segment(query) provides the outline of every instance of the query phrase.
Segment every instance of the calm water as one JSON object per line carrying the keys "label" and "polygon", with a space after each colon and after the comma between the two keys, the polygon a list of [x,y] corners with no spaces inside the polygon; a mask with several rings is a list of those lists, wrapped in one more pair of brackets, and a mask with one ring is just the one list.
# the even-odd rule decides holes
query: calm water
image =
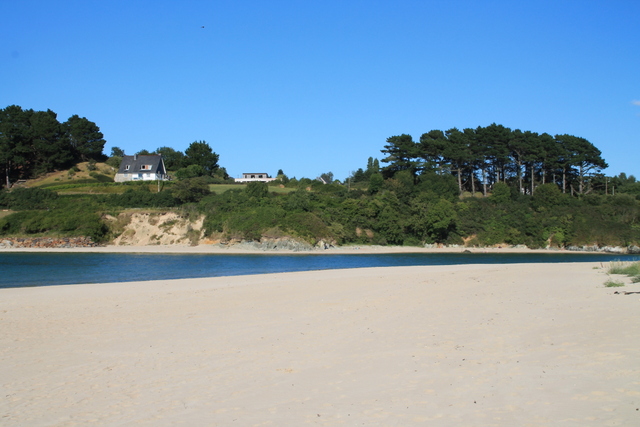
{"label": "calm water", "polygon": [[0,288],[133,281],[225,276],[349,268],[397,266],[514,263],[565,262],[606,262],[620,260],[634,261],[640,259],[638,256],[621,255],[564,253],[554,254],[465,254],[461,253],[431,254],[320,255],[314,254],[279,255],[265,254],[252,255],[172,254],[48,253],[0,253]]}

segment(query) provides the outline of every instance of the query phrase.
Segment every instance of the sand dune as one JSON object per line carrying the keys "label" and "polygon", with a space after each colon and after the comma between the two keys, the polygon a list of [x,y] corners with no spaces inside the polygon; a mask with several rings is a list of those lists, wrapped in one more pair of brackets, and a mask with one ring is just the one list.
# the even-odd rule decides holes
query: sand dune
{"label": "sand dune", "polygon": [[[640,294],[618,295],[603,286],[607,275],[593,263],[566,264],[484,265],[378,268],[149,282],[0,289],[0,382],[2,386],[1,426],[149,425],[238,426],[364,425],[369,426],[617,426],[640,425]],[[625,290],[640,290],[640,285],[629,285]]]}

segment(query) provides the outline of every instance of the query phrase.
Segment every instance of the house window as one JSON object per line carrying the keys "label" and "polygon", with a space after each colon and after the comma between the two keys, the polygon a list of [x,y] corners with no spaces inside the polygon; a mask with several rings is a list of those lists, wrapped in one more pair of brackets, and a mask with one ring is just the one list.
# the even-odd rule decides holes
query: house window
{"label": "house window", "polygon": [[150,170],[152,169],[152,165],[141,165],[141,170]]}
{"label": "house window", "polygon": [[125,168],[126,171],[128,171],[130,167],[130,165],[126,165]]}

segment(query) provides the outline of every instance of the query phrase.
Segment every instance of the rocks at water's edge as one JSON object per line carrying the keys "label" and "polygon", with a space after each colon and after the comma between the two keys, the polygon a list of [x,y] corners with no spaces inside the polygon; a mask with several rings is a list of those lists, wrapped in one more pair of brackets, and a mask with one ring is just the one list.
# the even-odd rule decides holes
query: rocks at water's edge
{"label": "rocks at water's edge", "polygon": [[49,238],[39,237],[33,238],[5,238],[0,241],[0,249],[11,248],[66,248],[89,247],[95,247],[100,245],[94,243],[90,237]]}

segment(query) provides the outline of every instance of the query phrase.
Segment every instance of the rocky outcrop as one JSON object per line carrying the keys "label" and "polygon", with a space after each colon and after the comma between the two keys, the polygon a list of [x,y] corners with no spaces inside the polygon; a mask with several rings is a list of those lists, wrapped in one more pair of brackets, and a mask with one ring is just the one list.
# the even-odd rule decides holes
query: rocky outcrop
{"label": "rocky outcrop", "polygon": [[613,246],[605,246],[601,247],[597,245],[586,245],[584,246],[570,246],[565,249],[571,251],[594,252],[600,252],[616,254],[640,254],[640,247],[633,245],[627,247]]}
{"label": "rocky outcrop", "polygon": [[289,238],[279,238],[275,239],[269,238],[263,238],[260,242],[252,241],[230,242],[224,244],[220,244],[226,247],[231,247],[239,249],[259,250],[268,251],[282,251],[280,250],[297,252],[304,251],[309,251],[315,249],[310,244]]}
{"label": "rocky outcrop", "polygon": [[5,248],[67,248],[90,247],[100,246],[98,244],[93,242],[90,237],[49,238],[38,237],[36,238],[5,238],[0,241],[0,249]]}

